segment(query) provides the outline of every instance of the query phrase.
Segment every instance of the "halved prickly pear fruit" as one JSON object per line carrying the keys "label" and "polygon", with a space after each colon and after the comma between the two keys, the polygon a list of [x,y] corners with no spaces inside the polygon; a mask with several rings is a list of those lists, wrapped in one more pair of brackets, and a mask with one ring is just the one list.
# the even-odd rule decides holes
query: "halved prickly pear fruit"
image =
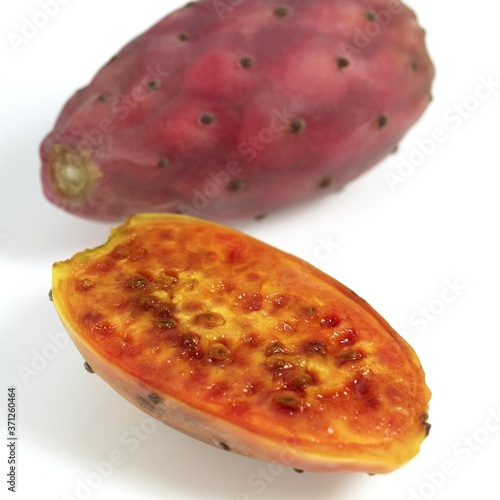
{"label": "halved prickly pear fruit", "polygon": [[113,229],[108,243],[53,265],[52,297],[63,324],[89,366],[126,399],[155,418],[195,438],[226,450],[308,471],[364,471],[377,474],[392,471],[414,457],[428,432],[427,413],[430,396],[419,361],[413,349],[362,299],[340,283],[305,262],[242,233],[214,223],[182,215],[143,214],[132,217],[123,226]]}
{"label": "halved prickly pear fruit", "polygon": [[413,11],[397,0],[250,0],[234,2],[198,0],[172,13],[129,43],[98,72],[87,87],[80,89],[65,105],[51,133],[44,139],[41,149],[43,187],[47,199],[71,213],[97,220],[119,220],[138,212],[179,212],[213,220],[257,216],[319,194],[337,190],[386,157],[427,108],[435,70],[427,52],[424,34]]}

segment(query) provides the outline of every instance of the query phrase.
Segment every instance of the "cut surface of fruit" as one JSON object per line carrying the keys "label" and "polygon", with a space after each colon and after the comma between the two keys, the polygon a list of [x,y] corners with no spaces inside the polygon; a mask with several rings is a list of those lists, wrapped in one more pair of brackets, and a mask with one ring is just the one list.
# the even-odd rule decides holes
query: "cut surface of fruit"
{"label": "cut surface of fruit", "polygon": [[184,215],[143,214],[134,216],[113,231],[106,244],[80,253],[53,266],[52,298],[65,328],[90,367],[126,399],[157,419],[189,435],[223,449],[307,471],[361,471],[380,474],[398,468],[414,456],[428,432],[427,414],[430,395],[421,365],[413,349],[366,302],[342,284],[303,261],[233,229]]}

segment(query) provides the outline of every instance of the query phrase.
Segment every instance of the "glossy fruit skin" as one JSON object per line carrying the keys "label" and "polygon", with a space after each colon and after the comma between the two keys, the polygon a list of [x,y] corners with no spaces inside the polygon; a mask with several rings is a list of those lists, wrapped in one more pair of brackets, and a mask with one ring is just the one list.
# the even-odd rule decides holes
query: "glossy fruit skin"
{"label": "glossy fruit skin", "polygon": [[232,7],[228,1],[200,0],[174,12],[128,44],[98,72],[89,85],[77,92],[64,107],[53,128],[41,145],[43,192],[51,202],[73,214],[96,220],[117,221],[138,212],[162,212],[185,213],[212,220],[256,217],[319,194],[338,190],[389,155],[429,104],[434,68],[426,49],[424,35],[413,12],[397,0],[249,0]]}
{"label": "glossy fruit skin", "polygon": [[303,261],[233,229],[189,216],[164,214],[140,214],[113,230],[110,239],[102,246],[76,254],[73,258],[53,265],[52,299],[63,324],[90,368],[130,402],[158,420],[197,439],[233,452],[307,471],[387,473],[405,464],[415,455],[428,432],[427,414],[430,395],[422,368],[414,350],[366,302],[342,284]]}

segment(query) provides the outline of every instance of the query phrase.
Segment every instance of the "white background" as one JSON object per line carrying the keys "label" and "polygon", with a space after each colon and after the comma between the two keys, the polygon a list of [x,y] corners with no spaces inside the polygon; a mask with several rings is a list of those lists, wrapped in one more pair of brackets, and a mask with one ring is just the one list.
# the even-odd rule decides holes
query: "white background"
{"label": "white background", "polygon": [[[3,67],[0,82],[1,120],[0,205],[0,440],[6,437],[7,386],[18,387],[18,494],[19,499],[111,498],[132,499],[290,499],[401,500],[473,498],[487,491],[497,499],[500,456],[500,377],[498,369],[499,305],[500,74],[499,6],[488,0],[459,5],[454,0],[408,2],[427,31],[428,47],[437,68],[432,105],[400,145],[398,152],[339,193],[273,214],[266,219],[235,224],[238,228],[317,265],[367,299],[417,350],[433,393],[430,415],[433,427],[418,456],[399,471],[384,476],[299,474],[203,445],[160,424],[154,427],[146,416],[115,394],[103,381],[84,372],[81,357],[65,335],[48,297],[52,263],[106,241],[109,226],[79,219],[52,207],[43,197],[39,180],[38,147],[67,98],[87,81],[123,44],[182,3],[177,1],[69,0],[28,43],[14,50],[8,35],[20,33],[24,17],[30,19],[42,9],[36,0],[9,0],[2,8],[0,52]],[[7,449],[4,441],[0,446],[0,498],[7,498]],[[494,83],[488,96],[480,102],[474,95],[483,78]],[[97,474],[96,465],[108,460],[111,454],[121,457],[120,464]],[[403,161],[410,158],[417,164],[413,171],[400,171]],[[428,141],[441,129],[446,139],[433,146]],[[406,175],[391,189],[387,175]],[[140,439],[131,436],[142,425]],[[418,152],[425,142],[428,153]],[[428,320],[420,315],[429,308]]]}

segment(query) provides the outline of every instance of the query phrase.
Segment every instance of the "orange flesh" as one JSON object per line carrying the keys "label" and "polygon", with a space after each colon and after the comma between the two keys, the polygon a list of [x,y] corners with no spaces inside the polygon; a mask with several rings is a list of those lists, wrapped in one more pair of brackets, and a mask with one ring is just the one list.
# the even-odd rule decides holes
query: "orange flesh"
{"label": "orange flesh", "polygon": [[[183,216],[146,214],[134,217],[113,232],[107,244],[54,265],[53,299],[61,317],[89,349],[153,390],[149,398],[171,397],[205,413],[277,443],[320,456],[357,457],[378,457],[396,468],[416,454],[428,428],[426,413],[430,396],[419,361],[411,348],[369,305],[344,286],[300,260],[223,226]],[[135,404],[146,406],[140,399]]]}

